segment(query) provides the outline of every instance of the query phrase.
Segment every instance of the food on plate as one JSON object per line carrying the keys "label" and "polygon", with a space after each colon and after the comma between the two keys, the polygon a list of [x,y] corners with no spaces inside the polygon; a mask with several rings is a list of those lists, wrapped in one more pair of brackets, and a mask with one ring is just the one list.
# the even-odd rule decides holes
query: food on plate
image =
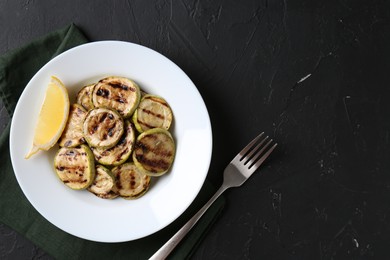
{"label": "food on plate", "polygon": [[85,108],[87,111],[93,108],[94,108],[94,106],[92,100],[92,92],[95,85],[96,84],[91,84],[84,86],[78,93],[76,98],[76,102]]}
{"label": "food on plate", "polygon": [[119,140],[124,132],[124,123],[123,119],[117,111],[107,108],[100,107],[92,109],[88,112],[83,123],[83,131],[84,137],[88,144],[92,147],[98,147],[107,149],[112,147],[116,145]]}
{"label": "food on plate", "polygon": [[116,166],[121,164],[125,162],[130,156],[132,152],[135,141],[135,130],[132,124],[127,120],[125,120],[125,129],[124,133],[121,138],[116,145],[110,148],[106,148],[94,147],[91,148],[96,159],[100,164],[112,166]]}
{"label": "food on plate", "polygon": [[54,162],[54,167],[57,174],[61,181],[67,186],[72,189],[79,190],[88,188],[92,183],[94,179],[95,175],[95,166],[94,157],[90,148],[86,145],[81,145],[78,147],[64,147],[60,148],[55,157]]}
{"label": "food on plate", "polygon": [[132,80],[124,77],[111,76],[100,80],[94,87],[92,94],[92,99],[94,107],[106,107],[111,108],[117,111],[122,116],[126,118],[130,117],[139,104],[141,94],[139,86]]}
{"label": "food on plate", "polygon": [[132,163],[126,163],[116,167],[112,169],[112,173],[113,173],[116,179],[116,187],[120,196],[126,199],[135,199],[145,194],[148,189],[150,185],[151,177],[145,174],[138,168]]}
{"label": "food on plate", "polygon": [[95,177],[92,183],[92,184],[86,189],[95,195],[100,198],[107,199],[113,199],[119,196],[118,195],[118,194],[115,182],[115,178],[109,169],[101,165],[96,165]]}
{"label": "food on plate", "polygon": [[72,104],[70,108],[69,114],[66,126],[59,141],[59,146],[64,147],[75,147],[85,143],[83,132],[82,125],[85,119],[87,112],[81,105],[77,104]]}
{"label": "food on plate", "polygon": [[[58,143],[59,149],[54,159],[54,165],[55,171],[61,181],[71,189],[80,190],[85,189],[100,198],[109,199],[120,197],[127,199],[137,199],[146,193],[150,186],[151,178],[160,176],[168,172],[173,163],[176,151],[175,142],[169,130],[173,120],[173,113],[168,103],[164,98],[141,91],[139,87],[133,80],[122,77],[113,76],[104,78],[93,84],[85,85],[77,94],[75,103],[69,106],[69,98],[65,87],[57,78],[53,77],[49,85],[48,92],[40,117],[41,122],[37,126],[39,132],[34,140],[34,145],[32,152],[45,146],[41,146],[42,140],[46,142],[50,141],[50,147],[54,146],[53,141]],[[48,124],[50,129],[55,129],[55,138],[50,134],[43,123]]]}
{"label": "food on plate", "polygon": [[173,116],[172,111],[168,103],[161,97],[155,95],[145,94],[142,98],[137,109],[136,110],[133,115],[133,121],[138,131],[141,132],[154,128],[161,128],[167,130],[170,128],[172,122]]}
{"label": "food on plate", "polygon": [[40,150],[48,150],[56,144],[64,129],[68,118],[70,104],[67,89],[59,79],[53,76],[52,76],[46,90],[45,97],[39,115],[34,134],[33,143],[32,147],[28,154],[24,157],[27,159]]}
{"label": "food on plate", "polygon": [[159,128],[154,128],[141,133],[137,138],[136,143],[133,154],[133,160],[136,167],[146,174],[152,176],[158,176],[162,175],[167,172],[170,168],[173,162],[175,154],[175,144],[173,139],[171,135],[167,130]]}

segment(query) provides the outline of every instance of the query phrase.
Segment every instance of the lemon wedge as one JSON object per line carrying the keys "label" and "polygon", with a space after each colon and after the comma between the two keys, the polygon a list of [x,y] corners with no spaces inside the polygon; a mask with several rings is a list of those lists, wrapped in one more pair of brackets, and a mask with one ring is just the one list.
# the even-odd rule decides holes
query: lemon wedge
{"label": "lemon wedge", "polygon": [[33,145],[29,153],[24,157],[27,159],[40,150],[46,151],[53,147],[59,139],[66,125],[69,113],[70,102],[69,101],[69,96],[66,88],[62,82],[56,77],[52,76],[47,88],[43,104],[40,111],[34,134]]}

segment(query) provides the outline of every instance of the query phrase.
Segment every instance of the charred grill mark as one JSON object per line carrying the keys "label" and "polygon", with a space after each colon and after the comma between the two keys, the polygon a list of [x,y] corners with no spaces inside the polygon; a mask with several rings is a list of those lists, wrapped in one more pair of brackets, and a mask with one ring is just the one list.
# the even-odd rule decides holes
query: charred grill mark
{"label": "charred grill mark", "polygon": [[145,126],[150,129],[155,127],[143,121],[138,118],[137,121],[138,123]]}
{"label": "charred grill mark", "polygon": [[128,153],[129,149],[127,148],[125,149],[119,154],[118,155],[116,159],[117,163],[118,162],[121,160],[122,160],[123,155]]}
{"label": "charred grill mark", "polygon": [[73,150],[68,150],[65,152],[59,153],[58,156],[76,157],[79,156],[86,156],[86,152],[80,152],[76,150],[78,149],[71,149]]}
{"label": "charred grill mark", "polygon": [[109,192],[102,194],[94,194],[97,196],[101,198],[106,199],[110,198],[115,195],[116,195],[113,191],[109,191]]}
{"label": "charred grill mark", "polygon": [[87,182],[89,180],[83,179],[85,180],[63,180],[63,181],[65,184],[70,183],[81,183],[82,184]]}
{"label": "charred grill mark", "polygon": [[99,122],[101,123],[107,118],[108,114],[109,113],[102,113],[101,118],[100,116]]}
{"label": "charred grill mark", "polygon": [[143,112],[149,115],[151,115],[155,117],[159,118],[163,120],[165,120],[165,119],[164,115],[159,114],[152,111],[148,109],[144,108],[143,107],[142,112]]}
{"label": "charred grill mark", "polygon": [[98,122],[93,122],[91,119],[91,123],[88,126],[88,132],[91,136],[92,135],[98,130],[99,124]]}
{"label": "charred grill mark", "polygon": [[72,140],[69,140],[65,142],[64,145],[66,147],[68,147],[72,145]]}
{"label": "charred grill mark", "polygon": [[110,148],[102,152],[100,158],[103,156],[107,156],[109,154],[109,150],[110,151],[114,148]]}
{"label": "charred grill mark", "polygon": [[114,191],[112,190],[111,189],[107,195],[114,196],[118,194]]}
{"label": "charred grill mark", "polygon": [[98,126],[96,125],[94,126],[89,127],[89,134],[93,135],[97,130],[98,128]]}
{"label": "charred grill mark", "polygon": [[118,142],[117,145],[118,146],[120,146],[126,143],[127,139],[127,135],[125,133]]}
{"label": "charred grill mark", "polygon": [[115,89],[121,89],[127,91],[129,90],[133,92],[135,91],[135,89],[131,87],[126,85],[119,82],[108,82],[110,83],[106,83],[110,86]]}
{"label": "charred grill mark", "polygon": [[136,92],[136,88],[132,86],[124,84],[120,82],[106,82],[108,81],[104,82],[106,84],[110,86],[115,89],[123,89],[121,90],[127,91]]}
{"label": "charred grill mark", "polygon": [[127,103],[127,100],[125,98],[121,97],[116,97],[118,98],[113,99],[119,103],[123,104]]}
{"label": "charred grill mark", "polygon": [[106,98],[108,98],[110,94],[110,91],[106,89],[100,88],[96,91],[96,95]]}
{"label": "charred grill mark", "polygon": [[76,115],[81,118],[82,117],[84,117],[85,113],[81,108],[77,107],[75,111]]}
{"label": "charred grill mark", "polygon": [[169,107],[167,103],[164,101],[160,99],[153,97],[149,97],[146,99],[149,99],[155,102],[159,103],[164,106],[167,107]]}
{"label": "charred grill mark", "polygon": [[73,173],[72,172],[76,174],[79,174],[79,172],[84,172],[86,167],[84,166],[56,166],[56,169],[59,171],[68,171],[69,173]]}
{"label": "charred grill mark", "polygon": [[111,137],[113,136],[115,132],[116,124],[113,125],[113,126],[108,129],[107,134],[110,138]]}
{"label": "charred grill mark", "polygon": [[134,187],[136,184],[134,173],[131,173],[130,176],[130,185],[133,190],[134,188]]}
{"label": "charred grill mark", "polygon": [[136,155],[137,160],[143,164],[146,168],[150,168],[150,171],[155,172],[161,171],[162,170],[166,170],[170,167],[170,163],[165,161],[164,159],[159,159],[157,160],[146,158],[146,156],[145,156],[137,154]]}
{"label": "charred grill mark", "polygon": [[121,172],[119,169],[116,173],[116,179],[115,183],[117,188],[120,189],[122,189],[123,188],[121,182],[120,177],[121,179]]}
{"label": "charred grill mark", "polygon": [[172,151],[169,149],[159,149],[155,146],[150,145],[152,141],[154,143],[157,138],[157,136],[153,135],[149,135],[144,137],[144,140],[142,140],[136,144],[136,153],[137,153],[141,152],[138,150],[141,149],[144,154],[148,153],[152,153],[159,156],[165,157],[169,157],[173,156],[173,151]]}
{"label": "charred grill mark", "polygon": [[75,151],[73,150],[70,150],[66,151],[65,155],[68,156],[74,156],[75,155]]}

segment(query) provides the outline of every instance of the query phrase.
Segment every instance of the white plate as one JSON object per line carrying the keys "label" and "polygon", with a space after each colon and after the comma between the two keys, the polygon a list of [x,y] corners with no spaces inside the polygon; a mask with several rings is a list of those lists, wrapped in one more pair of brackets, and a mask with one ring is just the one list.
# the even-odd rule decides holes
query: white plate
{"label": "white plate", "polygon": [[[20,98],[16,107],[12,121],[10,137],[11,158],[15,174],[21,188],[30,202],[40,214],[57,227],[78,237],[94,241],[107,242],[123,242],[145,237],[167,226],[184,212],[197,195],[206,177],[210,163],[212,147],[212,134],[209,116],[202,98],[192,81],[179,67],[162,55],[148,48],[131,43],[115,41],[101,41],[78,46],[57,56],[40,69],[27,85]],[[53,168],[53,157],[58,148],[54,147],[48,152],[40,152],[27,160],[23,159],[31,147],[36,122],[44,96],[45,91],[51,75],[57,76],[67,86],[72,103],[78,90],[85,84],[95,82],[100,78],[111,75],[124,76],[135,80],[145,91],[164,97],[171,106],[174,114],[174,121],[172,132],[177,144],[176,156],[173,166],[169,173],[158,178],[153,178],[153,182],[148,192],[142,197],[136,200],[126,200],[119,198],[112,200],[101,199],[86,191],[77,191],[67,188],[57,177]]]}

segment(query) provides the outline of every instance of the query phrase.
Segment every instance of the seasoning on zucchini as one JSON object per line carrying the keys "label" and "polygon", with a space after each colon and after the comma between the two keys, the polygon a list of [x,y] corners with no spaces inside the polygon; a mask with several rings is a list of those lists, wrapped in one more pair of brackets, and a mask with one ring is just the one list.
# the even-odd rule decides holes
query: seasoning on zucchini
{"label": "seasoning on zucchini", "polygon": [[172,110],[166,100],[158,96],[148,94],[143,96],[140,102],[138,107],[133,115],[133,121],[137,130],[141,132],[154,128],[161,128],[167,130],[170,128],[173,118]]}
{"label": "seasoning on zucchini", "polygon": [[117,110],[119,114],[126,118],[130,117],[139,104],[141,94],[139,86],[133,81],[127,78],[121,77],[116,77],[112,76],[100,80],[95,86],[92,93],[92,100],[95,107],[108,107]]}
{"label": "seasoning on zucchini", "polygon": [[167,130],[159,128],[155,128],[146,131],[142,133],[137,137],[136,144],[134,148],[133,157],[134,164],[142,171],[146,174],[152,176],[159,176],[167,172],[171,166],[173,162],[175,155],[175,144],[173,139],[171,135]]}
{"label": "seasoning on zucchini", "polygon": [[66,185],[72,189],[78,190],[87,188],[91,184],[94,179],[95,175],[95,169],[94,158],[92,153],[88,146],[84,145],[79,146],[81,147],[72,148],[64,147],[60,148],[56,155],[54,159],[54,167],[57,174],[61,181]]}
{"label": "seasoning on zucchini", "polygon": [[82,124],[85,118],[87,112],[86,111],[81,105],[77,104],[72,104],[70,108],[69,114],[66,127],[65,128],[59,141],[59,145],[62,147],[75,147],[80,145],[81,144],[85,143],[85,140],[83,134],[82,128]]}
{"label": "seasoning on zucchini", "polygon": [[121,138],[116,145],[112,147],[107,149],[103,148],[91,148],[96,160],[101,164],[105,165],[116,166],[121,164],[125,162],[129,158],[132,151],[133,151],[133,147],[135,142],[135,130],[132,124],[127,120],[125,120],[125,131]]}
{"label": "seasoning on zucchini", "polygon": [[85,120],[83,124],[83,131],[84,137],[90,146],[93,147],[109,148],[115,146],[121,138],[124,131],[124,122],[121,116],[114,110],[107,108],[94,108],[87,113]]}
{"label": "seasoning on zucchini", "polygon": [[112,169],[112,173],[113,173],[116,179],[116,187],[120,196],[126,199],[135,199],[145,194],[145,193],[149,189],[151,177],[146,175],[141,171],[132,163],[126,163],[116,167]]}
{"label": "seasoning on zucchini", "polygon": [[113,199],[117,197],[118,197],[117,189],[115,183],[115,178],[109,169],[108,169],[101,165],[96,165],[96,172],[95,177],[92,183],[87,189],[89,191],[95,195],[100,198],[107,199]]}
{"label": "seasoning on zucchini", "polygon": [[85,108],[87,111],[93,108],[94,106],[92,100],[92,92],[95,85],[96,84],[91,84],[84,86],[78,93],[76,98],[76,102]]}

